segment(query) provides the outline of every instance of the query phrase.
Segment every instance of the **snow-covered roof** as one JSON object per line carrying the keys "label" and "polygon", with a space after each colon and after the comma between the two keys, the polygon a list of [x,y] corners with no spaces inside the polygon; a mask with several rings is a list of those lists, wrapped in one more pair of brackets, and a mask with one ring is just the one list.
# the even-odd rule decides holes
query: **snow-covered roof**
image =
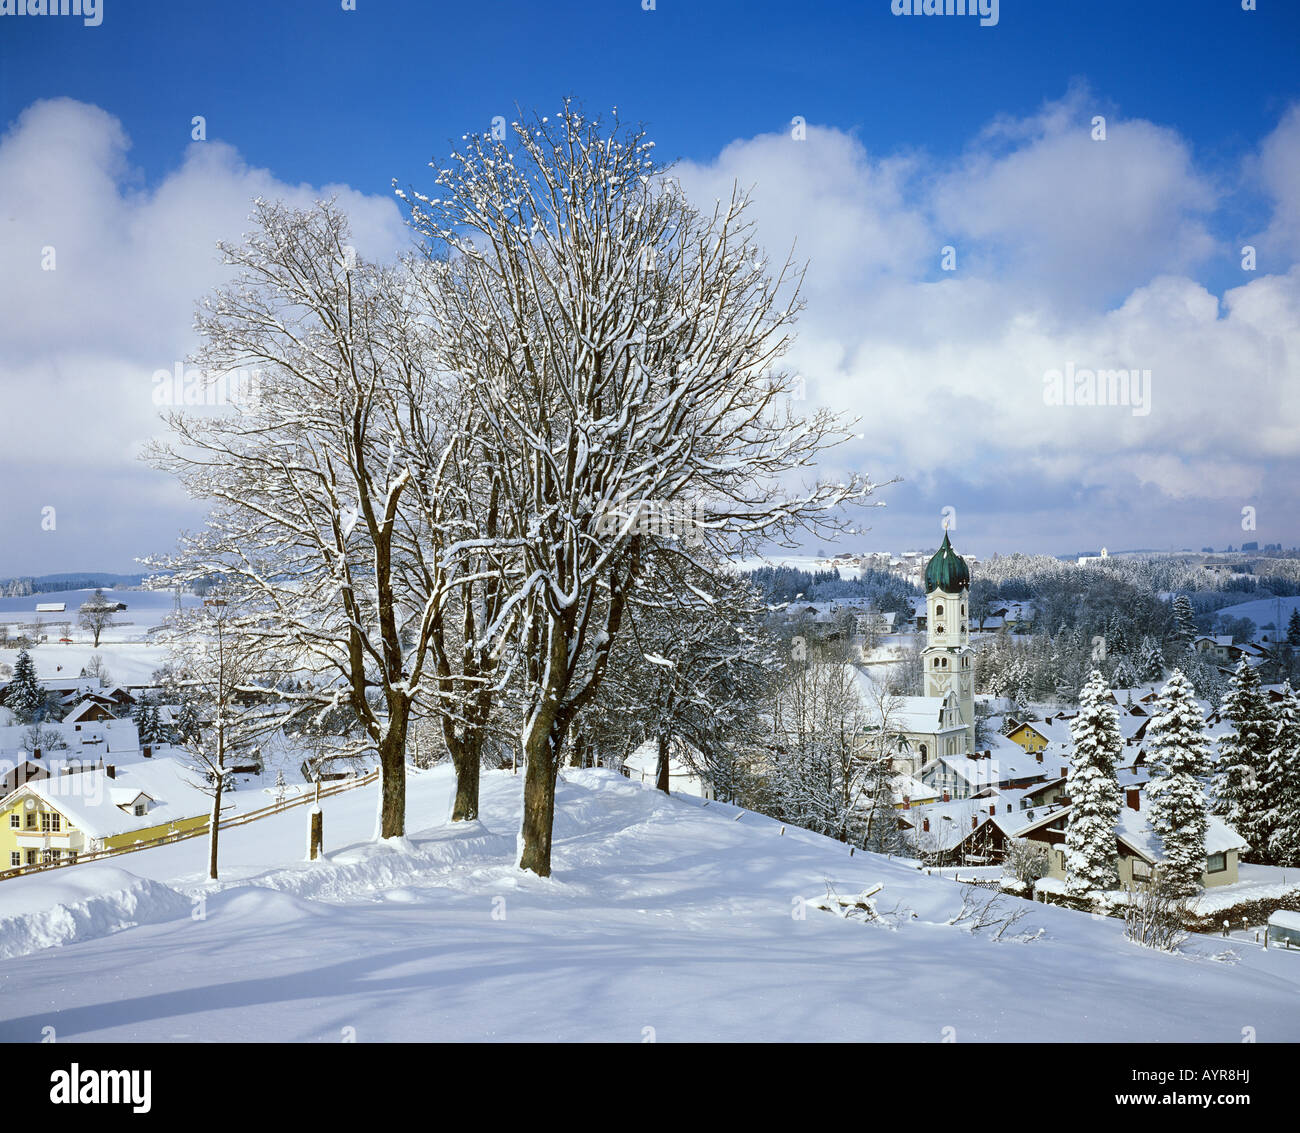
{"label": "snow-covered roof", "polygon": [[[1119,839],[1141,856],[1154,863],[1162,859],[1158,837],[1150,824],[1149,804],[1143,795],[1140,811],[1122,805],[1117,823],[1116,832]],[[1205,839],[1206,856],[1231,851],[1249,849],[1249,844],[1236,831],[1214,815],[1209,815]]]}
{"label": "snow-covered roof", "polygon": [[1268,917],[1268,925],[1295,931],[1300,931],[1300,912],[1285,910],[1277,910]]}
{"label": "snow-covered roof", "polygon": [[[1132,851],[1155,865],[1162,860],[1158,836],[1150,825],[1150,811],[1147,799],[1143,795],[1139,800],[1141,809],[1134,809],[1126,804],[1121,806],[1115,828],[1117,838]],[[1214,815],[1208,815],[1204,851],[1207,856],[1232,850],[1245,850],[1250,846],[1233,828]],[[1073,807],[1068,804],[1045,813],[1024,827],[1024,832],[1042,825],[1049,819],[1058,819],[1063,815],[1068,816]]]}
{"label": "snow-covered roof", "polygon": [[[175,759],[160,758],[116,770],[116,778],[110,778],[105,771],[97,770],[30,781],[6,796],[4,803],[25,793],[35,796],[64,815],[71,825],[90,837],[100,839],[206,814],[211,808],[211,798],[194,784],[196,774]],[[152,802],[146,814],[139,817],[127,810],[143,794]]]}
{"label": "snow-covered roof", "polygon": [[[624,759],[624,766],[641,774],[653,774],[657,772],[658,762],[658,742],[652,739],[644,742]],[[695,771],[679,757],[682,747],[688,747],[702,763],[703,759],[696,748],[681,741],[674,741],[670,751],[669,766],[670,777],[697,777]]]}

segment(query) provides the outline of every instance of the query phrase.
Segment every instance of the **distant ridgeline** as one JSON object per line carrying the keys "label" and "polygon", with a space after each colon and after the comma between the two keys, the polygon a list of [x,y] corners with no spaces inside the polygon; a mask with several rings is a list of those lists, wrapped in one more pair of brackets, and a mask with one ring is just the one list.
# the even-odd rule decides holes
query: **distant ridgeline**
{"label": "distant ridgeline", "polygon": [[769,602],[788,602],[800,598],[809,602],[864,598],[871,599],[882,612],[912,610],[910,597],[922,594],[918,587],[897,575],[872,568],[865,568],[858,579],[843,579],[836,569],[811,572],[785,566],[763,566],[746,574]]}
{"label": "distant ridgeline", "polygon": [[107,589],[140,586],[145,576],[141,574],[128,575],[105,573],[76,573],[33,577],[15,577],[0,581],[0,597],[16,597],[69,590],[99,587]]}

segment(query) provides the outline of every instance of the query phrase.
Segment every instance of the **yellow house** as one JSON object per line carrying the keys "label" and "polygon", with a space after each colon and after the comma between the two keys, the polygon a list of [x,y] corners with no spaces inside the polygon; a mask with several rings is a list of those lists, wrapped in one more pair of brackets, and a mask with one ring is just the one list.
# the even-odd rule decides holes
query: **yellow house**
{"label": "yellow house", "polygon": [[174,759],[155,759],[145,764],[63,773],[22,784],[0,800],[0,871],[47,863],[75,862],[80,855],[124,847],[172,834],[206,829],[211,806],[210,797],[193,782],[192,773]]}
{"label": "yellow house", "polygon": [[[1164,859],[1150,822],[1150,812],[1139,789],[1130,788],[1116,821],[1116,867],[1120,889],[1147,880]],[[1238,883],[1240,855],[1250,846],[1237,832],[1220,818],[1209,814],[1204,844],[1205,861],[1200,880],[1202,888],[1209,889]],[[1068,805],[1020,829],[1016,836],[1047,843],[1049,847],[1049,867],[1047,876],[1063,882],[1067,877],[1065,841],[1071,809]]]}
{"label": "yellow house", "polygon": [[1007,734],[1007,737],[1020,746],[1028,753],[1036,753],[1044,750],[1050,741],[1046,735],[1029,723],[1022,723]]}

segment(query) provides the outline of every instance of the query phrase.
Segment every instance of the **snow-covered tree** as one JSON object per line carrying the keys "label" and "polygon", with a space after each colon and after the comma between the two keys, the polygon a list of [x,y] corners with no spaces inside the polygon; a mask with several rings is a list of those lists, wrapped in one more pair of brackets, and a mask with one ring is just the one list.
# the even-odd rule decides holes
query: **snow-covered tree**
{"label": "snow-covered tree", "polygon": [[776,370],[798,305],[791,270],[769,274],[739,194],[702,215],[661,174],[642,131],[606,127],[567,102],[558,115],[514,124],[511,138],[473,134],[439,171],[435,195],[414,195],[411,217],[447,270],[433,316],[442,346],[454,338],[453,369],[486,378],[476,387],[485,437],[502,495],[497,571],[507,592],[502,615],[516,616],[526,705],[519,736],[526,781],[518,866],[549,876],[556,781],[569,731],[599,689],[632,592],[645,569],[648,541],[681,537],[648,530],[647,517],[667,515],[723,555],[746,553],[762,541],[787,541],[799,530],[830,537],[848,525],[841,505],[862,499],[873,487],[862,477],[817,484],[792,496],[781,487],[791,472],[811,466],[820,451],[851,436],[845,423],[824,412],[797,417],[791,393],[793,377]]}
{"label": "snow-covered tree", "polygon": [[1131,689],[1139,684],[1141,679],[1132,661],[1126,656],[1121,656],[1116,663],[1113,671],[1112,682],[1117,689]]}
{"label": "snow-covered tree", "polygon": [[107,687],[111,682],[111,675],[103,658],[100,654],[94,653],[81,671],[80,676],[98,681],[99,688]]}
{"label": "snow-covered tree", "polygon": [[648,562],[643,584],[629,599],[624,629],[615,645],[610,670],[597,699],[616,710],[624,721],[636,721],[628,747],[649,739],[658,750],[657,787],[668,791],[670,752],[674,752],[702,778],[719,787],[719,796],[733,795],[757,736],[755,724],[776,656],[774,643],[763,630],[766,607],[755,590],[717,563],[709,573],[683,557],[659,548]]}
{"label": "snow-covered tree", "polygon": [[176,719],[175,732],[175,742],[182,744],[187,744],[197,740],[200,734],[200,727],[198,713],[193,700],[188,694],[180,704]]}
{"label": "snow-covered tree", "polygon": [[1173,640],[1176,649],[1179,654],[1185,653],[1196,635],[1196,629],[1193,608],[1189,598],[1184,594],[1179,594],[1175,600],[1173,606],[1174,623],[1173,632]]}
{"label": "snow-covered tree", "polygon": [[13,712],[18,723],[30,724],[43,719],[47,711],[47,692],[37,677],[34,663],[26,649],[20,651],[14,665],[13,676],[7,687],[5,703]]}
{"label": "snow-covered tree", "polygon": [[778,816],[792,823],[846,842],[860,844],[880,777],[874,761],[864,758],[862,737],[876,730],[879,722],[872,717],[870,703],[861,695],[854,667],[844,659],[816,659],[810,656],[791,662],[772,713],[775,726],[774,763],[770,773],[776,787]]}
{"label": "snow-covered tree", "polygon": [[1152,827],[1160,839],[1163,853],[1162,872],[1175,893],[1190,895],[1199,889],[1206,864],[1205,844],[1208,809],[1203,781],[1209,770],[1209,742],[1205,734],[1204,720],[1189,680],[1176,668],[1161,692],[1147,732],[1151,778],[1147,786]]}
{"label": "snow-covered tree", "polygon": [[1010,839],[1007,844],[1004,861],[1004,873],[1031,887],[1039,880],[1050,873],[1051,851],[1047,844],[1029,839]]}
{"label": "snow-covered tree", "polygon": [[1267,855],[1272,864],[1288,867],[1300,866],[1300,697],[1287,681],[1282,688],[1282,699],[1274,706],[1268,756],[1261,778],[1259,796],[1266,809],[1263,825],[1267,828]]}
{"label": "snow-covered tree", "polygon": [[94,647],[98,648],[103,631],[113,625],[113,615],[116,610],[116,604],[106,600],[102,589],[96,589],[91,598],[80,606],[78,616],[78,622],[81,628],[92,634]]}
{"label": "snow-covered tree", "polygon": [[1164,657],[1158,640],[1150,635],[1144,635],[1140,643],[1136,665],[1141,681],[1163,681],[1164,673]]}
{"label": "snow-covered tree", "polygon": [[1079,712],[1071,724],[1073,755],[1067,781],[1067,792],[1072,804],[1066,839],[1067,888],[1072,894],[1082,896],[1115,888],[1118,883],[1116,868],[1116,823],[1121,803],[1115,766],[1123,748],[1118,718],[1107,684],[1099,670],[1093,670],[1080,695]]}
{"label": "snow-covered tree", "polygon": [[1215,813],[1223,816],[1251,845],[1251,857],[1261,859],[1268,855],[1267,803],[1263,787],[1275,726],[1255,668],[1242,657],[1221,707],[1222,716],[1233,721],[1234,731],[1221,737],[1218,742],[1219,755],[1214,776]]}
{"label": "snow-covered tree", "polygon": [[408,270],[381,268],[356,256],[346,218],[332,201],[303,212],[260,200],[255,203],[256,232],[240,247],[222,245],[226,263],[238,270],[237,280],[204,303],[197,325],[204,341],[196,359],[210,374],[253,373],[256,384],[225,413],[201,415],[178,411],[165,415],[173,437],[148,449],[153,464],[178,476],[192,496],[213,505],[207,528],[182,539],[179,554],[150,563],[175,584],[216,575],[249,612],[264,615],[250,626],[263,651],[275,654],[281,678],[302,678],[304,691],[284,693],[284,699],[316,713],[346,703],[362,726],[360,745],[377,754],[382,772],[378,838],[405,833],[405,732],[429,659],[429,635],[445,594],[437,575],[417,602],[404,601],[398,574],[417,542],[426,545],[425,563],[444,546],[444,532],[431,529],[402,506],[415,485],[427,496],[441,495],[447,443],[427,347],[431,324]]}
{"label": "snow-covered tree", "polygon": [[202,611],[186,612],[168,622],[165,631],[192,676],[190,687],[193,696],[212,713],[212,727],[183,743],[182,759],[189,767],[193,784],[212,797],[208,845],[208,879],[218,878],[219,829],[223,795],[233,788],[233,764],[256,753],[258,741],[281,724],[281,715],[272,704],[241,702],[241,691],[257,688],[274,674],[274,658],[261,649],[257,630],[260,619],[232,606],[220,589],[207,599]]}

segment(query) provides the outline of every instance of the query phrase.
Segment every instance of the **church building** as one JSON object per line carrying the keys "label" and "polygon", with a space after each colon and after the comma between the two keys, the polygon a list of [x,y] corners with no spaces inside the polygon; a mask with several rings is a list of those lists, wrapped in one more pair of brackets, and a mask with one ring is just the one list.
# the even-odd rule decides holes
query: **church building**
{"label": "church building", "polygon": [[966,734],[964,751],[955,753],[940,752],[935,754],[967,754],[975,748],[974,686],[975,668],[975,649],[970,645],[969,622],[970,571],[967,563],[952,549],[946,529],[943,543],[926,567],[924,578],[927,606],[927,646],[922,652],[925,697],[944,699],[952,692]]}
{"label": "church building", "polygon": [[[922,651],[923,685],[921,695],[890,697],[888,728],[898,736],[899,746],[895,764],[899,771],[915,776],[934,771],[937,762],[946,758],[963,759],[975,750],[975,651],[970,642],[969,588],[970,572],[968,564],[953,550],[945,530],[943,544],[927,565],[924,576],[927,609],[926,644]],[[862,667],[858,674],[870,712],[878,716],[883,696]]]}

